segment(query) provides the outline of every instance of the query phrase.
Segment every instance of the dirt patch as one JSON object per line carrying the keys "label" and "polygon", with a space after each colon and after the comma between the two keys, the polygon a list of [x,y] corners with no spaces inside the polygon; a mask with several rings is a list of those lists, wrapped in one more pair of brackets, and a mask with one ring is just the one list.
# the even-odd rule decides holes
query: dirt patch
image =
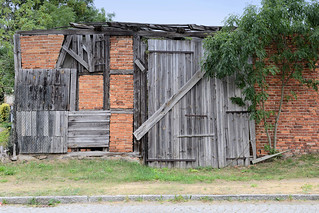
{"label": "dirt patch", "polygon": [[126,195],[133,194],[137,195],[144,194],[214,194],[218,195],[231,194],[319,194],[319,178],[312,178],[310,179],[271,180],[267,181],[251,181],[247,182],[237,181],[215,181],[212,183],[202,183],[188,184],[172,183],[150,182],[140,182],[119,184],[99,183],[81,182],[83,181],[73,182],[61,182],[49,183],[44,181],[35,183],[22,182],[13,182],[9,181],[5,183],[0,183],[0,196],[20,196],[27,195],[31,196],[58,195]]}

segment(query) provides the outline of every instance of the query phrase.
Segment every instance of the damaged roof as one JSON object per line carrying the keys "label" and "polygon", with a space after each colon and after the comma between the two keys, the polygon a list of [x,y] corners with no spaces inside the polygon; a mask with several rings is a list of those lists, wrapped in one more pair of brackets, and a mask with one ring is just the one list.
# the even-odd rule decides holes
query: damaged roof
{"label": "damaged roof", "polygon": [[119,35],[138,35],[148,37],[206,37],[213,34],[221,29],[221,26],[208,26],[192,24],[156,24],[142,23],[120,22],[99,22],[95,23],[70,23],[70,26],[63,27],[55,29],[43,30],[22,31],[18,31],[17,34],[24,35],[54,34],[96,34]]}

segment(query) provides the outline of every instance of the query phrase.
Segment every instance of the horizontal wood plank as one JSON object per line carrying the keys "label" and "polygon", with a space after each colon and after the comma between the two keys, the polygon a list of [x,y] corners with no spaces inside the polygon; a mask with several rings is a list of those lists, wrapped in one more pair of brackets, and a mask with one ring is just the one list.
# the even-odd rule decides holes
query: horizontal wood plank
{"label": "horizontal wood plank", "polygon": [[186,138],[201,137],[215,137],[215,135],[213,134],[199,134],[197,135],[180,135],[176,137],[181,138]]}
{"label": "horizontal wood plank", "polygon": [[89,142],[77,143],[70,143],[68,144],[68,148],[101,148],[99,147],[104,148],[109,147],[109,145],[104,143],[95,142],[87,141]]}
{"label": "horizontal wood plank", "polygon": [[110,111],[75,111],[69,112],[68,121],[69,121],[68,130],[68,142],[67,146],[70,148],[91,147],[108,147],[109,145],[110,119],[110,115],[111,115]]}
{"label": "horizontal wood plank", "polygon": [[116,70],[112,69],[114,70],[110,70],[110,74],[113,75],[133,75],[134,71],[135,70]]}

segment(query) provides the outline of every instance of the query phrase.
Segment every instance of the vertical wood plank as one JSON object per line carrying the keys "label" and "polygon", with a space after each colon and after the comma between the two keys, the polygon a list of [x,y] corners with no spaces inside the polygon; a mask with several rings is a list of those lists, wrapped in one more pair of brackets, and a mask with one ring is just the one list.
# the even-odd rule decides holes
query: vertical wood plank
{"label": "vertical wood plank", "polygon": [[76,78],[77,74],[77,70],[75,69],[71,69],[70,72],[70,90],[69,88],[70,93],[69,106],[69,110],[71,111],[75,111],[76,109],[76,91],[77,87],[76,85],[77,83]]}
{"label": "vertical wood plank", "polygon": [[[140,112],[141,108],[140,104],[141,88],[140,80],[141,73],[136,65],[134,65],[133,81],[134,103],[133,126],[133,132],[139,127],[140,119]],[[134,34],[133,39],[133,61],[134,61],[139,57],[140,43],[140,37]],[[138,143],[139,143],[134,136],[133,145],[133,150],[135,151],[139,150]],[[145,155],[146,154],[142,153],[143,159],[144,157],[144,162],[146,163]]]}
{"label": "vertical wood plank", "polygon": [[249,120],[249,137],[252,150],[253,160],[255,160],[257,158],[256,153],[257,152],[256,147],[255,131],[255,121],[253,120]]}
{"label": "vertical wood plank", "polygon": [[218,148],[218,167],[221,168],[225,167],[226,163],[225,148],[226,148],[225,137],[225,128],[224,130],[225,123],[224,116],[225,112],[224,105],[224,95],[225,95],[222,81],[218,79],[215,79],[216,89],[216,103],[217,115],[216,119],[217,123],[217,131],[218,145],[217,150]]}
{"label": "vertical wood plank", "polygon": [[104,92],[103,105],[103,109],[105,110],[109,110],[110,108],[109,94],[110,78],[110,37],[105,35],[104,37],[105,41],[104,56],[105,64],[105,68],[103,73],[104,83]]}

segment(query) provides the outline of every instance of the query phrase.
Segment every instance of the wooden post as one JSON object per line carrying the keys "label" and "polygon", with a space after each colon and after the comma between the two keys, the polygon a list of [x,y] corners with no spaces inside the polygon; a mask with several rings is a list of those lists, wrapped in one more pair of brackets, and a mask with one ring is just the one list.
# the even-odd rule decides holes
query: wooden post
{"label": "wooden post", "polygon": [[[20,39],[20,35],[16,34],[14,36],[14,60],[15,72],[14,94],[15,93],[14,99],[15,97],[13,111],[12,132],[12,142],[14,145],[14,149],[16,147],[15,145],[18,143],[17,138],[16,120],[17,104],[18,100],[16,98],[19,96],[16,94],[17,90],[17,85],[18,81],[19,73],[22,67],[21,60],[21,54]],[[15,149],[14,152],[16,151]],[[18,152],[19,154],[19,149]]]}
{"label": "wooden post", "polygon": [[103,72],[104,86],[104,92],[103,105],[103,109],[105,110],[109,110],[110,108],[109,94],[110,76],[110,36],[105,35],[104,37],[105,41],[105,64],[105,68]]}

